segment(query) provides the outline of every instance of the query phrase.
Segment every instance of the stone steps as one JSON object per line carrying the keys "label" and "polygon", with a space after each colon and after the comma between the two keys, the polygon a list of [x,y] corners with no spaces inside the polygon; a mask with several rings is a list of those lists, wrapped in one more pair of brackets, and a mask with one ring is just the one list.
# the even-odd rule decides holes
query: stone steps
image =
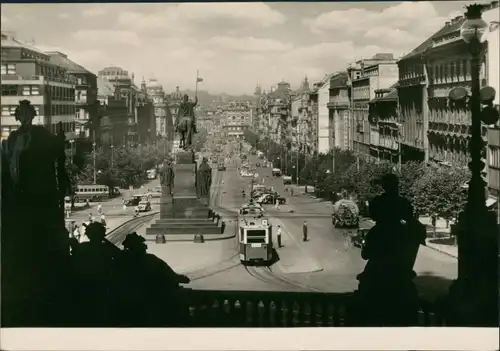
{"label": "stone steps", "polygon": [[172,227],[174,226],[158,226],[160,227],[152,226],[146,229],[146,235],[152,235],[163,234],[168,236],[174,234],[191,234],[189,235],[201,234],[205,235],[212,234],[216,234],[221,235],[222,227],[214,225],[212,226],[204,226],[188,225],[178,226]]}
{"label": "stone steps", "polygon": [[201,218],[193,218],[189,219],[181,218],[161,218],[157,220],[156,219],[155,224],[168,225],[180,225],[201,224],[215,224],[215,223],[212,219],[208,218],[203,219]]}

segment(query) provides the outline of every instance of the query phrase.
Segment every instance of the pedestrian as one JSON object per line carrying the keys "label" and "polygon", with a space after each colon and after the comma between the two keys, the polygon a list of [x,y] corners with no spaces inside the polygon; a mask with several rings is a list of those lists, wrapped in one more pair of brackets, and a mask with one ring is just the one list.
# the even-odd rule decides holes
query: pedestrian
{"label": "pedestrian", "polygon": [[80,234],[80,229],[78,225],[75,225],[72,235],[77,239],[79,238]]}
{"label": "pedestrian", "polygon": [[88,218],[90,223],[92,223],[93,216],[92,213],[89,213],[89,214]]}
{"label": "pedestrian", "polygon": [[104,213],[102,213],[100,217],[100,221],[103,226],[106,227],[106,217]]}
{"label": "pedestrian", "polygon": [[290,195],[293,196],[294,195],[294,191],[292,187],[290,190]]}
{"label": "pedestrian", "polygon": [[135,207],[135,216],[137,217],[139,214],[140,210],[138,205],[136,206]]}
{"label": "pedestrian", "polygon": [[102,204],[100,203],[99,202],[97,208],[98,214],[101,214],[102,212]]}
{"label": "pedestrian", "polygon": [[280,225],[278,225],[277,228],[278,228],[277,231],[277,236],[278,248],[279,248],[283,247],[282,242],[282,229]]}
{"label": "pedestrian", "polygon": [[89,199],[86,199],[85,201],[87,209],[88,208],[90,208],[90,203]]}
{"label": "pedestrian", "polygon": [[303,224],[303,240],[304,242],[308,241],[308,230],[307,221],[304,221]]}
{"label": "pedestrian", "polygon": [[275,200],[275,209],[278,210],[280,209],[279,203],[279,199],[277,197]]}
{"label": "pedestrian", "polygon": [[91,223],[82,223],[81,227],[80,225],[80,230],[79,243],[88,242],[90,241],[86,234],[86,227]]}

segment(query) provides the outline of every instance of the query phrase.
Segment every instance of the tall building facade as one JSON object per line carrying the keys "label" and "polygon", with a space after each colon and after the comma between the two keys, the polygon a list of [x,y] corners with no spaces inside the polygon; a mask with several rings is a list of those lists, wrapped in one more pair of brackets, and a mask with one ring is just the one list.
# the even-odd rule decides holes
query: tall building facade
{"label": "tall building facade", "polygon": [[173,124],[172,118],[163,87],[156,79],[152,78],[146,83],[146,88],[148,95],[152,98],[154,107],[155,125],[156,131],[159,136],[166,138],[169,136],[169,132],[172,128]]}
{"label": "tall building facade", "polygon": [[332,146],[342,149],[348,149],[348,126],[350,103],[349,98],[347,81],[348,79],[347,72],[340,72],[333,75],[330,79],[330,88],[329,101],[327,105],[332,126]]}
{"label": "tall building facade", "polygon": [[223,113],[225,121],[224,125],[225,133],[228,136],[232,137],[243,136],[245,131],[251,128],[252,114],[252,107],[247,103],[231,102],[223,108]]}
{"label": "tall building facade", "polygon": [[[373,158],[372,145],[378,145],[379,141],[379,125],[370,120],[370,101],[375,98],[375,91],[379,89],[387,89],[394,85],[398,79],[398,69],[396,61],[392,54],[380,53],[370,59],[357,61],[350,69],[351,80],[351,107],[351,121],[350,125],[355,127],[353,139],[353,150],[366,158]],[[355,78],[352,78],[353,73]]]}
{"label": "tall building facade", "polygon": [[1,65],[1,138],[6,139],[12,131],[16,130],[20,124],[15,118],[15,110],[21,100],[29,100],[34,107],[37,113],[33,123],[43,126],[54,133],[58,132],[59,122],[68,139],[74,139],[76,127],[75,118],[75,93],[76,79],[68,73],[66,68],[58,65],[51,61],[49,56],[36,48],[16,40],[11,34],[1,33],[1,54],[2,58]]}
{"label": "tall building facade", "polygon": [[55,51],[46,53],[49,57],[50,61],[57,65],[65,68],[70,75],[76,78],[75,91],[75,104],[76,112],[75,119],[76,125],[75,132],[77,137],[93,139],[98,139],[98,135],[94,135],[94,131],[98,132],[99,128],[97,94],[97,76],[80,65],[69,59],[65,53]]}

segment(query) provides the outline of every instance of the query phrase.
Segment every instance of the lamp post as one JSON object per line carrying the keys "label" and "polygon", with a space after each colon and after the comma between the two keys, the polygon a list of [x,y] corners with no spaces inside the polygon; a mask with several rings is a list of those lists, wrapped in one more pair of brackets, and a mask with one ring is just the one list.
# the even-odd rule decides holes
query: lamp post
{"label": "lamp post", "polygon": [[[92,144],[93,152],[93,184],[96,184],[97,173],[96,166],[96,144],[95,140]],[[94,133],[95,135],[95,132]]]}
{"label": "lamp post", "polygon": [[450,99],[456,101],[464,100],[468,96],[470,100],[471,120],[471,137],[469,145],[469,149],[471,160],[468,165],[471,172],[466,203],[464,210],[459,217],[457,237],[458,241],[459,257],[458,278],[452,285],[449,296],[448,305],[448,318],[451,324],[463,326],[498,326],[498,231],[494,215],[488,212],[486,205],[486,185],[481,174],[485,166],[481,158],[484,144],[481,133],[481,120],[491,124],[492,120],[498,120],[498,111],[494,112],[490,106],[481,108],[481,104],[489,105],[494,98],[494,90],[489,87],[480,88],[480,79],[479,75],[481,62],[482,44],[486,39],[488,25],[482,18],[482,5],[474,4],[466,7],[465,20],[460,31],[462,39],[468,44],[472,56],[471,69],[471,96],[462,88],[454,88],[449,95]]}
{"label": "lamp post", "polygon": [[70,159],[70,163],[73,164],[73,160],[74,144],[75,140],[74,139],[70,139],[72,140],[69,140],[70,144],[70,154],[71,152]]}
{"label": "lamp post", "polygon": [[111,168],[115,167],[114,166],[114,145],[111,145]]}

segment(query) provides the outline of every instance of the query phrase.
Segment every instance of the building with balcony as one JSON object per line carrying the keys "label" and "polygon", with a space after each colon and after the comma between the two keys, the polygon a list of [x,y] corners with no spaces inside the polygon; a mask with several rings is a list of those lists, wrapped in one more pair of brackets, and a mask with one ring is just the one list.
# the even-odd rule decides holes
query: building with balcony
{"label": "building with balcony", "polygon": [[138,129],[137,131],[138,124],[136,107],[137,101],[137,95],[139,91],[138,87],[134,83],[134,75],[133,73],[129,75],[129,72],[119,67],[106,67],[98,72],[98,77],[112,83],[115,88],[115,100],[121,99],[125,102],[127,109],[127,120],[128,126],[127,137],[124,142],[138,142]]}
{"label": "building with balcony", "polygon": [[333,146],[344,150],[349,148],[349,133],[348,126],[350,108],[349,91],[347,83],[348,79],[348,75],[347,72],[341,72],[333,75],[330,79],[329,101],[327,105],[329,112],[329,119],[332,125],[332,136]]}
{"label": "building with balcony", "polygon": [[140,89],[134,86],[135,94],[135,109],[134,113],[136,117],[137,129],[137,142],[152,142],[157,139],[156,122],[154,102],[153,97],[148,94],[147,87],[143,78]]}
{"label": "building with balcony", "polygon": [[162,85],[154,78],[150,78],[148,82],[143,84],[145,84],[147,93],[152,99],[154,107],[155,124],[155,128],[158,135],[173,141],[173,124],[174,122],[167,102],[167,98]]}
{"label": "building with balcony", "polygon": [[332,149],[334,144],[333,139],[333,114],[330,113],[328,106],[330,98],[330,79],[334,74],[327,74],[320,82],[315,83],[317,94],[317,149],[317,153],[328,153]]}
{"label": "building with balcony", "polygon": [[110,82],[97,77],[98,91],[98,100],[99,102],[98,113],[100,124],[99,134],[100,138],[98,142],[107,145],[119,145],[126,142],[128,131],[128,110],[126,101],[122,98],[121,100],[120,91]]}
{"label": "building with balcony", "polygon": [[94,131],[98,132],[99,121],[97,117],[98,108],[97,101],[97,76],[80,65],[69,59],[65,53],[54,51],[45,53],[49,56],[50,61],[57,65],[65,68],[70,75],[76,78],[75,92],[76,126],[75,132],[77,136],[83,138],[98,139],[97,134],[94,138]]}
{"label": "building with balcony", "polygon": [[234,102],[230,102],[224,107],[222,111],[223,117],[225,121],[224,126],[224,133],[228,136],[232,137],[240,136],[240,137],[244,135],[245,130],[250,129],[252,124],[252,110],[251,106],[247,103]]}
{"label": "building with balcony", "polygon": [[29,100],[38,114],[33,120],[33,124],[42,125],[54,134],[59,130],[58,124],[61,123],[62,128],[68,140],[74,139],[76,130],[75,113],[75,93],[76,79],[68,73],[67,69],[51,61],[50,56],[34,47],[16,40],[12,34],[2,33],[1,40],[1,54],[2,58],[1,65],[1,138],[6,140],[12,131],[17,129],[21,124],[15,119],[15,110],[21,100]]}
{"label": "building with balcony", "polygon": [[296,132],[295,136],[292,140],[292,150],[298,150],[302,153],[307,154],[312,154],[314,149],[314,133],[315,124],[313,120],[311,102],[311,90],[307,76],[306,76],[299,89],[295,93],[291,102],[291,112],[292,120],[296,121]]}
{"label": "building with balcony", "polygon": [[375,90],[383,89],[387,89],[397,82],[398,78],[398,68],[396,62],[392,54],[378,53],[372,59],[360,60],[350,66],[348,70],[348,75],[351,81],[351,119],[350,126],[355,126],[352,137],[353,143],[353,150],[361,156],[368,158],[372,158],[371,143],[370,138],[373,137],[378,146],[379,126],[369,121],[369,102],[375,98]]}
{"label": "building with balcony", "polygon": [[395,85],[388,89],[379,89],[375,90],[375,98],[369,102],[369,119],[370,125],[378,127],[378,132],[370,134],[370,147],[371,157],[377,160],[385,160],[395,164],[399,162],[399,146],[401,141],[400,137],[401,133],[401,126],[398,114],[398,100],[397,91]]}

